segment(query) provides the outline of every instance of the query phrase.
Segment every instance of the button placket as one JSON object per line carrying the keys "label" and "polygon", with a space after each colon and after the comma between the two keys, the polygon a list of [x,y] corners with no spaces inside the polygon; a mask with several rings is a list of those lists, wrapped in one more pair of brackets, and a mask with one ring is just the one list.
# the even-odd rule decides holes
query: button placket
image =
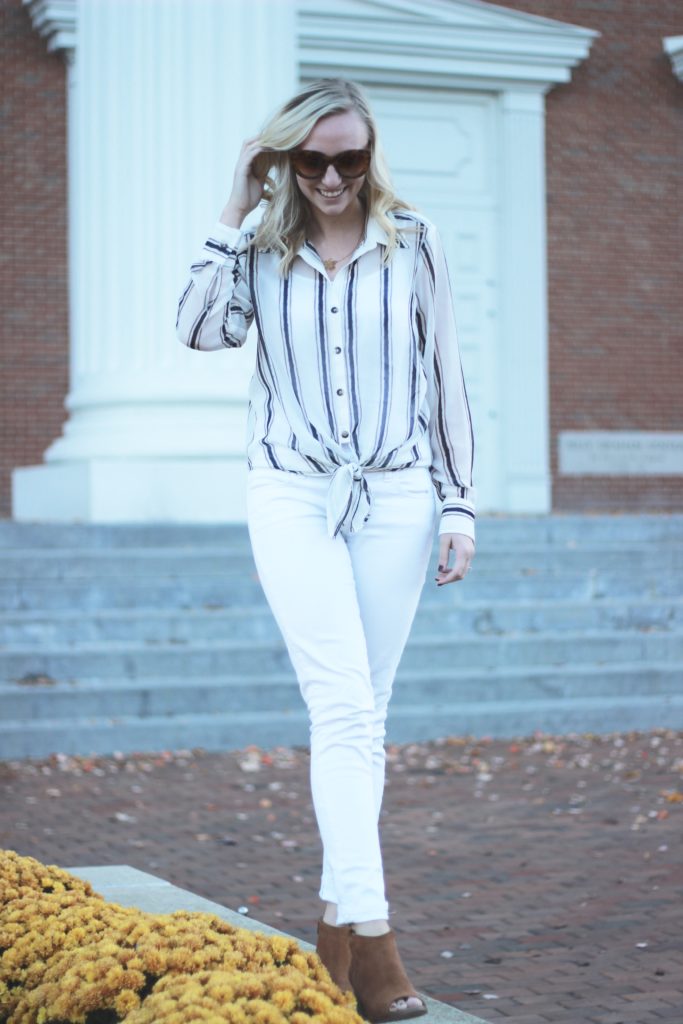
{"label": "button placket", "polygon": [[347,276],[347,268],[342,268],[329,283],[328,294],[328,337],[332,354],[331,365],[331,374],[337,422],[341,439],[347,441],[350,436],[350,420],[346,384],[346,360],[344,355],[342,302],[343,284]]}

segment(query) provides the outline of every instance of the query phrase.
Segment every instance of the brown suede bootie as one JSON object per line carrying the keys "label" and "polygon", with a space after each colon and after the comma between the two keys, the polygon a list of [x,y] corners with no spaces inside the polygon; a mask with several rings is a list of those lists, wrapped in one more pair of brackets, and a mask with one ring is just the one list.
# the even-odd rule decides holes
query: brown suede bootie
{"label": "brown suede bootie", "polygon": [[[350,938],[351,960],[349,970],[349,979],[356,998],[359,1014],[372,1024],[377,1024],[416,1017],[427,1013],[427,1006],[408,980],[397,948],[394,930],[390,930],[386,933],[378,936],[364,936],[352,932]],[[422,1006],[391,1009],[391,1003],[413,996],[422,1000]]]}
{"label": "brown suede bootie", "polygon": [[334,983],[344,991],[352,990],[349,978],[350,952],[349,942],[351,934],[351,927],[347,924],[336,926],[329,925],[320,917],[317,926],[317,940],[316,951],[322,962],[327,969]]}

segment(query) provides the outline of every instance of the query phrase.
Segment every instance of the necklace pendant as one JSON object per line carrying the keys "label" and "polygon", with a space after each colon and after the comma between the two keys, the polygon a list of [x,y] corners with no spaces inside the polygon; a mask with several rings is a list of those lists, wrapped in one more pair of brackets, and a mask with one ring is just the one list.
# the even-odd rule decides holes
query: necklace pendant
{"label": "necklace pendant", "polygon": [[331,271],[329,270],[334,270],[336,266],[337,260],[329,258],[323,261],[326,270]]}

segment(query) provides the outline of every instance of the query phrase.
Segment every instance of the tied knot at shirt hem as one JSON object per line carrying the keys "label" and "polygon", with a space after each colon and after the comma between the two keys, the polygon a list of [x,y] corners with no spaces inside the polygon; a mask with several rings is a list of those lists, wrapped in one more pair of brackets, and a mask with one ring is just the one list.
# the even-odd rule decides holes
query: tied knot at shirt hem
{"label": "tied knot at shirt hem", "polygon": [[[363,529],[370,517],[372,509],[372,496],[364,472],[378,472],[379,468],[364,466],[357,461],[351,461],[338,466],[332,474],[327,494],[326,511],[328,534],[334,539],[344,527],[350,533],[356,533]],[[475,542],[475,509],[468,507],[470,503],[462,501],[455,506],[449,503],[441,512],[438,533],[459,533],[469,537]]]}
{"label": "tied knot at shirt hem", "polygon": [[364,467],[356,460],[339,466],[333,473],[327,495],[327,522],[328,532],[331,537],[336,537],[340,530],[345,527],[349,533],[359,532],[364,526],[370,516],[372,505],[370,491],[363,471]]}

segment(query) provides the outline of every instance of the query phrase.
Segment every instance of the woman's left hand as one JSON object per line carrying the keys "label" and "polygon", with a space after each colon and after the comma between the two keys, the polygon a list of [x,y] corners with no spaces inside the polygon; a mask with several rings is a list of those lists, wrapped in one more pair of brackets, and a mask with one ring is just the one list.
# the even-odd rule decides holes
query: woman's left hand
{"label": "woman's left hand", "polygon": [[[474,542],[469,536],[459,533],[444,533],[439,536],[439,559],[438,574],[435,578],[438,586],[463,579],[470,567],[475,547]],[[455,552],[455,562],[452,569],[448,568],[449,553],[452,548]]]}

